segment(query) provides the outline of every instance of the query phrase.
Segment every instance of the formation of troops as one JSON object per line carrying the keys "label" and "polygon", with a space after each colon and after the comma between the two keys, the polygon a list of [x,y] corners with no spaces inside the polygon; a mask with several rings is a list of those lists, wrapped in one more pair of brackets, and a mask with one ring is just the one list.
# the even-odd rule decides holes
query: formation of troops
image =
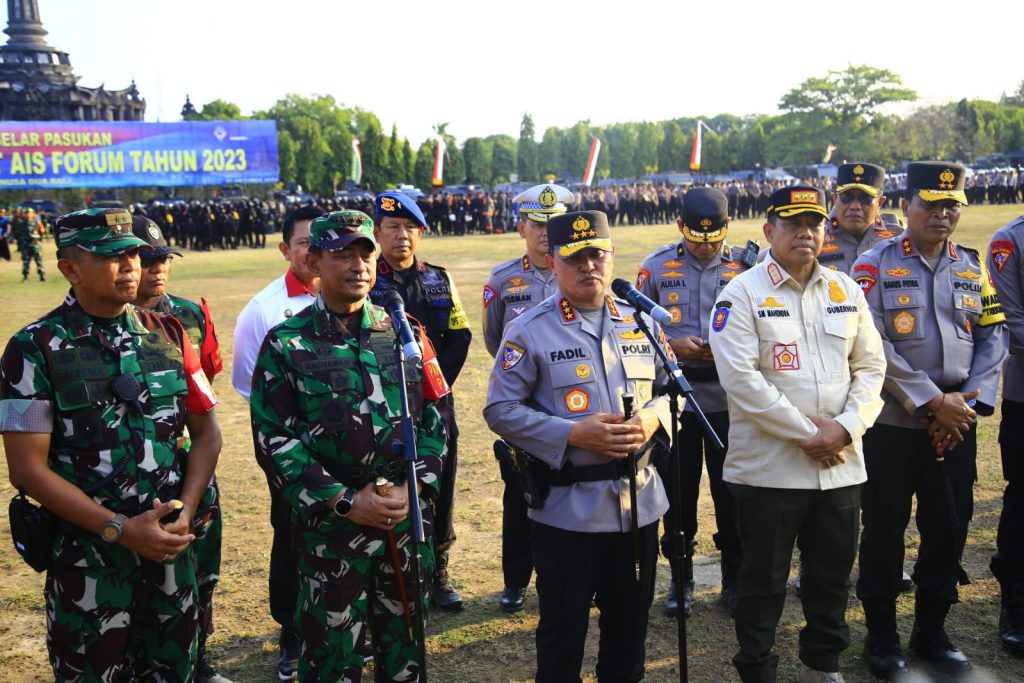
{"label": "formation of troops", "polygon": [[[466,309],[449,271],[417,256],[422,236],[507,227],[523,238],[524,254],[494,267],[482,291],[482,333],[493,362],[483,408],[503,481],[501,610],[522,611],[534,576],[541,617],[535,634],[537,682],[580,681],[591,606],[601,611],[596,676],[601,681],[642,681],[658,553],[675,558],[665,613],[692,613],[700,477],[708,472],[721,564],[721,602],[734,621],[738,650],[732,662],[743,681],[774,681],[779,663],[774,645],[795,547],[800,550],[800,681],[842,682],[839,661],[850,640],[846,617],[852,568],[866,620],[865,665],[878,679],[899,680],[918,668],[956,676],[973,668],[944,625],[957,598],[973,505],[978,418],[994,414],[1002,377],[1000,442],[1006,488],[991,569],[1001,586],[999,640],[1008,654],[1024,657],[1024,480],[1018,444],[1024,412],[1024,370],[1015,359],[1024,343],[1024,216],[998,230],[983,254],[953,239],[964,208],[974,199],[1015,202],[1013,173],[971,176],[954,162],[915,162],[895,181],[879,166],[863,162],[841,165],[834,186],[729,183],[680,192],[654,185],[582,191],[544,183],[512,197],[482,193],[415,200],[395,191],[362,200],[289,207],[246,199],[79,211],[53,220],[59,270],[71,287],[62,304],[12,337],[0,361],[0,420],[11,481],[46,510],[26,520],[22,552],[43,540],[48,655],[57,681],[227,681],[208,656],[223,527],[215,468],[222,443],[212,382],[224,370],[211,307],[170,294],[171,266],[184,249],[259,247],[269,224],[281,223],[284,273],[252,298],[235,324],[231,384],[249,404],[254,451],[271,493],[270,613],[281,626],[276,674],[280,680],[358,681],[372,659],[376,680],[415,681],[425,674],[422,623],[430,605],[448,613],[464,609],[451,575],[459,433],[454,388],[473,340]],[[672,221],[680,234],[618,280],[612,226]],[[920,544],[913,569],[914,621],[910,634],[899,633],[895,600],[904,587],[905,533],[915,499]],[[731,219],[763,213],[767,248],[727,242]],[[24,255],[37,253],[41,232],[25,212],[8,220]],[[899,219],[883,218],[886,199],[898,203]]]}

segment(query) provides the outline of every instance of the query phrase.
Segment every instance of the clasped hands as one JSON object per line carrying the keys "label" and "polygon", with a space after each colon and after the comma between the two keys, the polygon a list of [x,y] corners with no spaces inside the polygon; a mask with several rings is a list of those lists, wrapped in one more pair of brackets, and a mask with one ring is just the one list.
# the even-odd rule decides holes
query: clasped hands
{"label": "clasped hands", "polygon": [[980,396],[980,388],[969,392],[953,392],[940,394],[928,402],[927,406],[933,419],[928,430],[932,443],[938,456],[942,456],[946,450],[950,450],[963,441],[966,434],[977,419],[977,412],[967,403]]}
{"label": "clasped hands", "polygon": [[659,428],[660,422],[656,412],[647,408],[641,408],[635,412],[629,420],[625,420],[623,413],[598,413],[573,423],[568,442],[572,446],[579,447],[615,459],[621,459],[641,449]]}
{"label": "clasped hands", "polygon": [[808,416],[819,430],[814,436],[796,443],[807,456],[816,461],[821,467],[826,468],[845,463],[847,458],[841,452],[852,440],[850,435],[843,426],[834,419],[818,416]]}

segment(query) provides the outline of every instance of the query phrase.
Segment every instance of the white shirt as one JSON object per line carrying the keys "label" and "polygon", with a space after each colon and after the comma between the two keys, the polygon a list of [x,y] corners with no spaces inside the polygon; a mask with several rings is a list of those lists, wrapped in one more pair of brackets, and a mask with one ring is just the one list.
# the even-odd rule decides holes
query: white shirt
{"label": "white shirt", "polygon": [[253,297],[238,316],[234,336],[232,383],[234,387],[246,401],[250,399],[252,376],[261,346],[268,331],[276,325],[312,304],[315,298],[290,271],[275,280]]}
{"label": "white shirt", "polygon": [[[861,438],[883,409],[881,394],[886,365],[882,342],[860,287],[848,275],[817,266],[806,287],[801,287],[769,254],[762,263],[735,278],[721,293],[712,313],[709,339],[722,385],[728,395],[730,421],[729,446],[723,472],[724,481],[760,487],[823,490],[863,483],[866,479]],[[849,434],[853,442],[842,450],[847,462],[826,469],[804,453],[796,443],[815,436],[818,431],[809,416],[833,417]]]}

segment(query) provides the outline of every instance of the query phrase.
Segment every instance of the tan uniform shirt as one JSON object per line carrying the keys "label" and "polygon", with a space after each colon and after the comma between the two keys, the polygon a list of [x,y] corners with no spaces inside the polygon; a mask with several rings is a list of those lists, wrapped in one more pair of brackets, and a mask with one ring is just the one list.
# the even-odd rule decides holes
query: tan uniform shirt
{"label": "tan uniform shirt", "polygon": [[[729,449],[723,472],[724,481],[760,487],[826,490],[861,483],[866,480],[861,438],[877,417],[883,405],[880,397],[886,366],[881,340],[861,290],[847,275],[818,266],[804,289],[769,254],[762,263],[735,278],[722,292],[712,314],[710,340],[721,383],[728,395],[730,420]],[[804,453],[796,443],[816,435],[817,429],[808,416],[835,418],[849,433],[853,441],[843,451],[847,462],[825,469]]]}

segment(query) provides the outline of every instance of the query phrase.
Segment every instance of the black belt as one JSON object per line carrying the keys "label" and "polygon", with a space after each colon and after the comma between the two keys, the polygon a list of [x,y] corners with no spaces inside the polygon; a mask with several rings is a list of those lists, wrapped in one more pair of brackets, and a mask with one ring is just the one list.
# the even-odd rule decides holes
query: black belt
{"label": "black belt", "polygon": [[395,460],[382,465],[335,466],[325,469],[343,485],[360,490],[369,483],[375,481],[378,477],[382,477],[396,484],[400,484],[405,481],[406,471],[404,460]]}
{"label": "black belt", "polygon": [[718,381],[719,377],[716,366],[712,365],[708,366],[685,366],[679,365],[680,369],[688,381],[695,382],[701,382]]}
{"label": "black belt", "polygon": [[[597,465],[577,466],[568,461],[561,469],[543,471],[542,477],[549,486],[569,486],[577,483],[616,480],[627,476],[628,458],[621,459]],[[641,453],[637,454],[637,472],[643,469],[649,464],[653,446],[653,440]]]}

